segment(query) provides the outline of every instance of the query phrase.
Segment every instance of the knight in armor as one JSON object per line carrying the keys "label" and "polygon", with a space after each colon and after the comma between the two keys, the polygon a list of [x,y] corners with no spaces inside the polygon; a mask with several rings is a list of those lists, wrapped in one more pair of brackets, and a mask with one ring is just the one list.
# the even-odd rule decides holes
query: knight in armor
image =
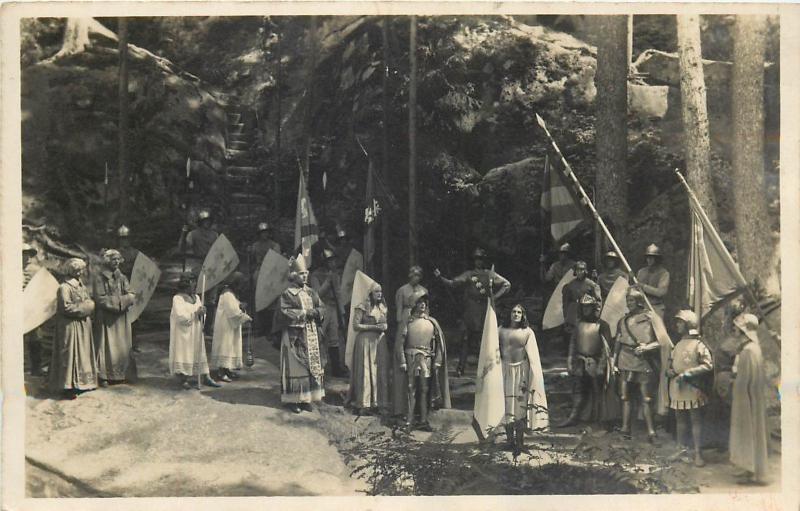
{"label": "knight in armor", "polygon": [[570,339],[567,363],[567,369],[572,378],[572,400],[573,406],[569,416],[559,427],[571,426],[578,422],[584,410],[588,409],[591,422],[601,421],[604,381],[607,375],[607,367],[610,356],[609,342],[612,338],[608,323],[599,318],[600,302],[592,294],[585,294],[580,301],[580,317]]}
{"label": "knight in armor", "polygon": [[324,318],[325,308],[317,293],[307,285],[309,273],[303,255],[298,255],[297,259],[291,258],[289,277],[290,287],[281,294],[277,319],[282,330],[280,357],[281,383],[281,400],[295,413],[301,413],[302,410],[313,411],[311,403],[321,401],[324,396],[323,378],[324,374],[324,363],[322,359],[319,326]]}
{"label": "knight in armor", "polygon": [[670,279],[670,275],[667,269],[662,265],[662,253],[659,247],[654,244],[650,244],[646,249],[645,254],[646,266],[640,269],[636,276],[640,287],[647,297],[655,312],[663,319],[665,307],[664,300],[669,291]]}
{"label": "knight in armor", "polygon": [[[414,426],[423,431],[432,431],[428,418],[429,408],[436,406],[443,408],[450,408],[450,392],[447,371],[447,358],[444,334],[438,322],[429,315],[428,298],[426,291],[419,290],[413,297],[414,304],[403,335],[395,347],[395,355],[400,362],[401,368],[408,376],[406,428],[410,429]],[[419,402],[420,420],[414,424],[416,406]],[[419,399],[416,398],[419,389]]]}
{"label": "knight in armor", "polygon": [[[130,229],[124,224],[117,229],[117,249],[122,257],[122,261],[119,266],[119,269],[126,278],[130,281],[136,258],[140,252],[131,245],[130,236]],[[131,327],[132,343],[132,351],[136,352],[140,351],[136,335],[135,327],[132,323]]]}
{"label": "knight in armor", "polygon": [[[396,327],[393,347],[403,342],[406,327],[415,303],[414,301],[420,292],[427,294],[428,290],[421,284],[423,272],[422,267],[414,265],[409,269],[408,282],[396,290],[395,299],[396,316],[395,314]],[[398,416],[405,414],[407,407],[406,399],[407,385],[407,376],[400,366],[400,361],[397,357],[393,357],[392,390],[393,413]]]}
{"label": "knight in armor", "polygon": [[711,352],[701,338],[698,329],[698,320],[696,314],[689,310],[680,310],[675,316],[675,328],[681,338],[672,350],[666,375],[669,379],[669,407],[674,410],[676,415],[677,437],[679,445],[685,445],[688,422],[691,422],[691,430],[694,447],[694,464],[699,467],[705,465],[701,452],[702,430],[703,422],[702,409],[709,401],[709,390],[712,385],[704,385],[701,379],[713,375],[713,365]]}
{"label": "knight in armor", "polygon": [[575,262],[570,256],[571,248],[570,243],[564,243],[559,249],[557,261],[553,262],[543,276],[543,280],[555,286],[567,273],[573,269]]}
{"label": "knight in armor", "polygon": [[[281,246],[273,238],[273,228],[266,222],[260,222],[257,228],[258,233],[257,238],[248,248],[249,269],[251,277],[250,283],[252,303],[255,303],[256,284],[262,263],[268,251],[271,250],[281,255]],[[253,327],[258,333],[269,336],[271,331],[272,322],[271,320],[275,312],[275,307],[272,305],[262,310],[255,312]]]}
{"label": "knight in armor", "polygon": [[574,264],[573,271],[574,279],[562,288],[562,303],[564,318],[563,338],[564,346],[569,346],[569,344],[578,321],[578,314],[579,302],[584,295],[589,294],[599,301],[601,293],[600,288],[596,283],[587,277],[588,267],[586,262],[579,261]]}
{"label": "knight in armor", "polygon": [[619,320],[614,349],[614,367],[621,372],[620,391],[623,404],[621,433],[627,438],[631,438],[631,421],[632,399],[636,393],[641,397],[641,405],[647,428],[648,439],[651,443],[655,441],[656,435],[654,428],[652,402],[652,386],[656,381],[658,386],[658,398],[656,405],[659,413],[665,413],[666,405],[665,401],[666,385],[662,369],[652,353],[660,349],[665,363],[664,351],[670,349],[671,345],[659,316],[647,309],[644,294],[637,287],[630,287],[626,296],[628,314]]}
{"label": "knight in armor", "polygon": [[192,263],[192,267],[201,265],[219,235],[216,231],[211,228],[213,221],[209,210],[201,210],[198,215],[198,226],[194,229],[190,231],[188,226],[184,226],[183,229],[186,234],[182,241],[182,246],[180,247],[187,258],[188,262]]}
{"label": "knight in armor", "polygon": [[336,254],[330,249],[324,249],[322,253],[323,262],[309,276],[309,286],[316,291],[323,303],[325,310],[324,318],[321,325],[322,345],[325,352],[323,358],[328,358],[332,375],[337,376],[343,376],[346,372],[344,361],[345,354],[341,346],[341,332],[342,324],[340,320],[342,313],[338,296],[341,283],[341,279],[337,264]]}
{"label": "knight in armor", "polygon": [[460,377],[465,371],[469,353],[480,345],[486,311],[486,300],[493,292],[494,300],[498,299],[510,290],[511,285],[509,281],[492,270],[486,268],[487,253],[482,249],[478,248],[473,252],[474,269],[465,272],[451,280],[444,277],[438,269],[434,269],[434,276],[440,279],[442,283],[449,287],[459,287],[463,289],[463,326],[465,330],[462,335],[462,339],[457,373]]}
{"label": "knight in armor", "polygon": [[605,268],[598,276],[598,283],[600,287],[602,300],[605,300],[614,284],[620,276],[628,280],[628,275],[620,266],[620,259],[618,254],[614,251],[610,251],[605,254],[603,259]]}
{"label": "knight in armor", "polygon": [[548,414],[543,375],[535,333],[529,326],[526,310],[519,304],[512,307],[508,324],[498,329],[502,365],[505,402],[505,415],[503,421],[508,442],[508,448],[518,455],[524,450],[524,434],[526,430],[542,431],[548,427]]}

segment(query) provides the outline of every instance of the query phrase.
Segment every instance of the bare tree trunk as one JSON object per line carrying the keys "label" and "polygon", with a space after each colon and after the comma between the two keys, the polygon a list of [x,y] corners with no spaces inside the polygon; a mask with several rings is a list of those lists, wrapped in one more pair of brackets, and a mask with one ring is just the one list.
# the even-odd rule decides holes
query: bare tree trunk
{"label": "bare tree trunk", "polygon": [[737,16],[733,32],[734,56],[732,79],[733,169],[734,218],[736,227],[738,256],[742,272],[748,280],[765,283],[771,271],[770,261],[773,248],[764,181],[764,90],[763,86],[766,42],[765,33],[767,19],[763,16],[749,16]]}
{"label": "bare tree trunk", "polygon": [[595,204],[600,214],[610,219],[613,225],[619,228],[626,225],[628,213],[627,198],[627,136],[628,18],[624,14],[615,16],[599,16],[598,20],[601,36],[597,50],[597,67],[595,81],[597,89],[596,110],[596,145],[597,159]]}
{"label": "bare tree trunk", "polygon": [[712,223],[717,226],[717,210],[710,167],[710,151],[709,128],[706,100],[706,90],[701,55],[701,45],[699,15],[677,15],[677,38],[680,69],[681,97],[684,145],[687,175],[687,179]]}
{"label": "bare tree trunk", "polygon": [[312,141],[314,100],[314,87],[316,60],[316,55],[318,43],[317,30],[317,16],[310,16],[309,22],[307,67],[306,78],[306,104],[304,124],[304,153],[303,170],[307,180],[309,175],[311,145]]}
{"label": "bare tree trunk", "polygon": [[65,30],[62,45],[59,51],[47,61],[50,61],[81,52],[92,44],[89,37],[91,33],[98,34],[115,41],[118,39],[116,35],[93,18],[67,18]]}
{"label": "bare tree trunk", "polygon": [[410,46],[409,50],[410,62],[409,101],[408,107],[409,125],[409,241],[409,265],[415,265],[417,260],[417,251],[418,247],[416,213],[416,116],[417,94],[417,59],[416,55],[417,19],[413,14],[410,18]]}
{"label": "bare tree trunk", "polygon": [[278,40],[276,44],[277,69],[276,70],[276,111],[275,134],[275,166],[273,170],[273,213],[275,221],[280,215],[280,204],[281,200],[279,172],[281,160],[281,140],[282,118],[282,93],[281,89],[283,85],[282,66],[282,34],[278,33]]}
{"label": "bare tree trunk", "polygon": [[128,152],[127,143],[128,121],[128,70],[127,61],[128,54],[127,31],[127,19],[120,17],[118,22],[119,52],[119,112],[118,141],[119,211],[119,222],[124,224],[127,220],[128,198]]}
{"label": "bare tree trunk", "polygon": [[[383,124],[382,137],[382,159],[381,176],[384,186],[388,186],[389,180],[389,110],[390,106],[389,93],[389,73],[390,59],[389,36],[389,25],[392,19],[388,16],[384,16],[382,22],[382,34],[384,69],[382,84],[382,120]],[[381,225],[381,278],[384,285],[388,285],[389,271],[389,216],[388,197],[382,203],[383,209],[380,221]]]}

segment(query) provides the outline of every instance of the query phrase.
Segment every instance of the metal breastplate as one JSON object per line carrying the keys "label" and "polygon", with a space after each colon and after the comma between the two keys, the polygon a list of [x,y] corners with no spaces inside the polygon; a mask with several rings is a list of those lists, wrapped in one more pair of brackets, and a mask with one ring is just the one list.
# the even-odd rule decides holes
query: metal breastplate
{"label": "metal breastplate", "polygon": [[600,334],[600,323],[580,322],[577,326],[576,334],[577,338],[576,348],[579,354],[587,356],[598,356],[602,351],[602,340]]}
{"label": "metal breastplate", "polygon": [[434,332],[434,326],[430,321],[421,318],[412,321],[408,326],[408,330],[406,342],[406,348],[430,348]]}

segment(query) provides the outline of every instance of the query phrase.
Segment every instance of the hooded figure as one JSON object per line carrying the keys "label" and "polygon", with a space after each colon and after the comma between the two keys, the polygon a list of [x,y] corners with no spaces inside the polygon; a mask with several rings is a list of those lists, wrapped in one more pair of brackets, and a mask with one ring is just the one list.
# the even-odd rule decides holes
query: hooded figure
{"label": "hooded figure", "polygon": [[766,420],[766,399],[765,392],[767,380],[757,331],[758,327],[758,318],[751,314],[742,314],[733,321],[738,330],[737,337],[739,351],[734,368],[735,377],[732,392],[731,424],[729,449],[731,463],[744,470],[740,484],[764,484],[767,466],[768,448]]}
{"label": "hooded figure", "polygon": [[212,347],[210,361],[210,367],[216,369],[221,380],[227,382],[240,376],[234,371],[242,368],[242,325],[253,319],[244,311],[238,296],[244,284],[244,275],[239,272],[234,272],[220,291],[213,329]]}

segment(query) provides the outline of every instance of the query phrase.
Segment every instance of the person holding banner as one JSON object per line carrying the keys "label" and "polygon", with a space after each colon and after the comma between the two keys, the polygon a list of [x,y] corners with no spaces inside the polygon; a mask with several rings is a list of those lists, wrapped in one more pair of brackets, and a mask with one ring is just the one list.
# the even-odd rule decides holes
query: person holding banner
{"label": "person holding banner", "polygon": [[114,249],[105,249],[102,254],[104,268],[93,279],[93,295],[96,305],[96,316],[94,324],[94,336],[97,347],[98,361],[98,374],[100,385],[104,387],[111,383],[123,383],[128,377],[128,370],[131,363],[132,333],[131,324],[127,312],[135,302],[137,296],[130,288],[128,279],[119,268],[123,260],[121,253]]}
{"label": "person holding banner", "polygon": [[479,346],[482,334],[486,310],[486,299],[493,291],[493,299],[497,300],[511,289],[511,285],[509,281],[492,270],[486,268],[487,252],[481,248],[476,248],[473,254],[474,269],[465,272],[451,280],[444,277],[438,269],[434,269],[434,276],[440,279],[443,284],[449,287],[461,287],[464,291],[464,306],[462,319],[465,330],[462,335],[462,339],[457,373],[458,377],[464,374],[469,354],[473,347]]}
{"label": "person holding banner", "polygon": [[170,373],[179,377],[183,389],[188,390],[192,388],[188,377],[200,375],[206,385],[213,387],[222,386],[210,378],[203,332],[206,310],[200,296],[196,292],[197,279],[192,271],[186,271],[179,276],[178,292],[173,298],[170,319],[170,332],[169,363]]}
{"label": "person holding banner", "polygon": [[650,244],[645,251],[646,266],[640,269],[637,275],[637,280],[642,290],[646,295],[654,310],[660,317],[663,320],[665,308],[664,301],[665,296],[669,293],[670,275],[667,269],[662,265],[662,254],[660,248],[654,244]]}
{"label": "person holding banner", "polygon": [[608,251],[603,258],[605,268],[598,276],[597,282],[600,287],[601,295],[601,299],[605,301],[614,284],[620,276],[627,279],[628,277],[624,270],[620,268],[620,262],[619,255],[614,251]]}
{"label": "person holding banner", "polygon": [[387,344],[386,333],[388,329],[387,307],[381,286],[375,282],[370,290],[367,300],[355,306],[352,323],[353,329],[356,333],[352,350],[352,355],[348,403],[358,415],[367,412],[385,414],[389,407],[389,379],[391,370],[389,350]]}
{"label": "person holding banner", "polygon": [[281,294],[278,313],[276,318],[282,330],[280,357],[281,383],[281,401],[289,406],[292,412],[300,414],[302,410],[313,411],[311,403],[321,401],[325,394],[323,384],[324,372],[319,331],[318,326],[324,318],[325,309],[317,293],[307,285],[309,272],[303,255],[299,254],[296,259],[290,259],[289,287]]}
{"label": "person holding banner", "polygon": [[669,407],[676,412],[677,440],[683,447],[687,431],[687,426],[690,421],[694,448],[694,464],[699,467],[706,465],[701,453],[703,417],[702,409],[709,401],[710,390],[714,384],[703,385],[702,378],[713,375],[713,365],[711,352],[700,337],[698,329],[698,319],[696,314],[689,310],[680,310],[675,316],[675,328],[681,338],[673,349],[666,374],[669,379]]}
{"label": "person holding banner", "polygon": [[505,398],[505,413],[503,421],[509,448],[517,456],[524,450],[524,434],[526,429],[540,431],[548,427],[548,414],[543,375],[536,338],[528,323],[526,310],[518,304],[511,309],[509,322],[498,330],[503,377],[503,386]]}
{"label": "person holding banner", "polygon": [[65,266],[66,281],[60,284],[57,294],[57,307],[54,345],[50,364],[49,379],[49,389],[54,392],[60,392],[68,399],[75,399],[80,392],[97,389],[97,360],[93,338],[92,321],[91,316],[95,309],[95,303],[92,299],[89,292],[80,280],[88,267],[82,259],[72,258],[66,261]]}
{"label": "person holding banner", "polygon": [[234,371],[242,368],[242,324],[249,322],[253,319],[243,310],[243,306],[238,297],[242,290],[245,280],[244,274],[234,271],[220,290],[218,302],[213,329],[212,348],[209,367],[216,368],[217,378],[227,383],[239,378],[239,374]]}
{"label": "person holding banner", "polygon": [[608,342],[612,339],[609,324],[599,317],[601,307],[597,297],[586,293],[580,300],[580,317],[570,339],[567,363],[567,369],[573,380],[572,389],[572,409],[569,417],[558,427],[567,427],[577,423],[588,402],[589,417],[593,423],[602,419],[603,386],[611,353]]}
{"label": "person holding banner", "polygon": [[[42,374],[42,350],[41,333],[38,327],[23,335],[23,340],[28,356],[30,370],[30,374],[34,376],[38,376]],[[33,277],[41,268],[35,258],[38,253],[37,249],[27,243],[23,243],[22,250],[23,284],[23,291]]]}
{"label": "person holding banner", "polygon": [[620,390],[623,407],[621,432],[626,439],[631,439],[631,400],[635,391],[632,387],[637,389],[641,399],[641,405],[647,428],[648,439],[651,443],[655,443],[656,433],[654,429],[651,385],[655,379],[659,379],[659,388],[657,406],[659,411],[665,408],[663,387],[665,383],[663,373],[666,368],[660,368],[651,360],[650,353],[670,344],[662,325],[656,323],[661,321],[657,315],[647,310],[644,292],[633,286],[628,289],[626,300],[629,313],[618,322],[613,366],[621,372]]}
{"label": "person holding banner", "polygon": [[[394,343],[395,347],[402,342],[414,303],[415,297],[420,292],[427,294],[428,290],[421,283],[423,271],[420,266],[414,265],[409,269],[408,282],[399,288],[395,293],[396,327]],[[392,390],[393,411],[394,415],[404,415],[407,409],[407,398],[406,400],[408,382],[406,373],[401,368],[400,359],[393,357]]]}
{"label": "person holding banner", "polygon": [[321,255],[323,261],[321,265],[310,274],[309,285],[319,296],[325,308],[324,318],[321,325],[323,353],[323,360],[327,358],[330,364],[332,376],[340,376],[344,374],[344,358],[345,354],[340,342],[340,336],[342,310],[340,308],[338,292],[340,285],[340,277],[337,267],[337,259],[335,253],[329,249],[324,249]]}
{"label": "person holding banner", "polygon": [[[406,428],[410,429],[415,426],[422,431],[433,431],[427,419],[429,408],[438,405],[442,408],[450,408],[450,392],[447,371],[447,358],[444,334],[438,322],[429,315],[427,292],[419,291],[412,297],[414,304],[400,343],[395,345],[395,355],[400,363],[401,370],[406,373],[408,379],[407,392],[407,403]],[[417,401],[419,402],[420,421],[414,422]],[[419,387],[419,400],[417,400],[417,391]]]}

